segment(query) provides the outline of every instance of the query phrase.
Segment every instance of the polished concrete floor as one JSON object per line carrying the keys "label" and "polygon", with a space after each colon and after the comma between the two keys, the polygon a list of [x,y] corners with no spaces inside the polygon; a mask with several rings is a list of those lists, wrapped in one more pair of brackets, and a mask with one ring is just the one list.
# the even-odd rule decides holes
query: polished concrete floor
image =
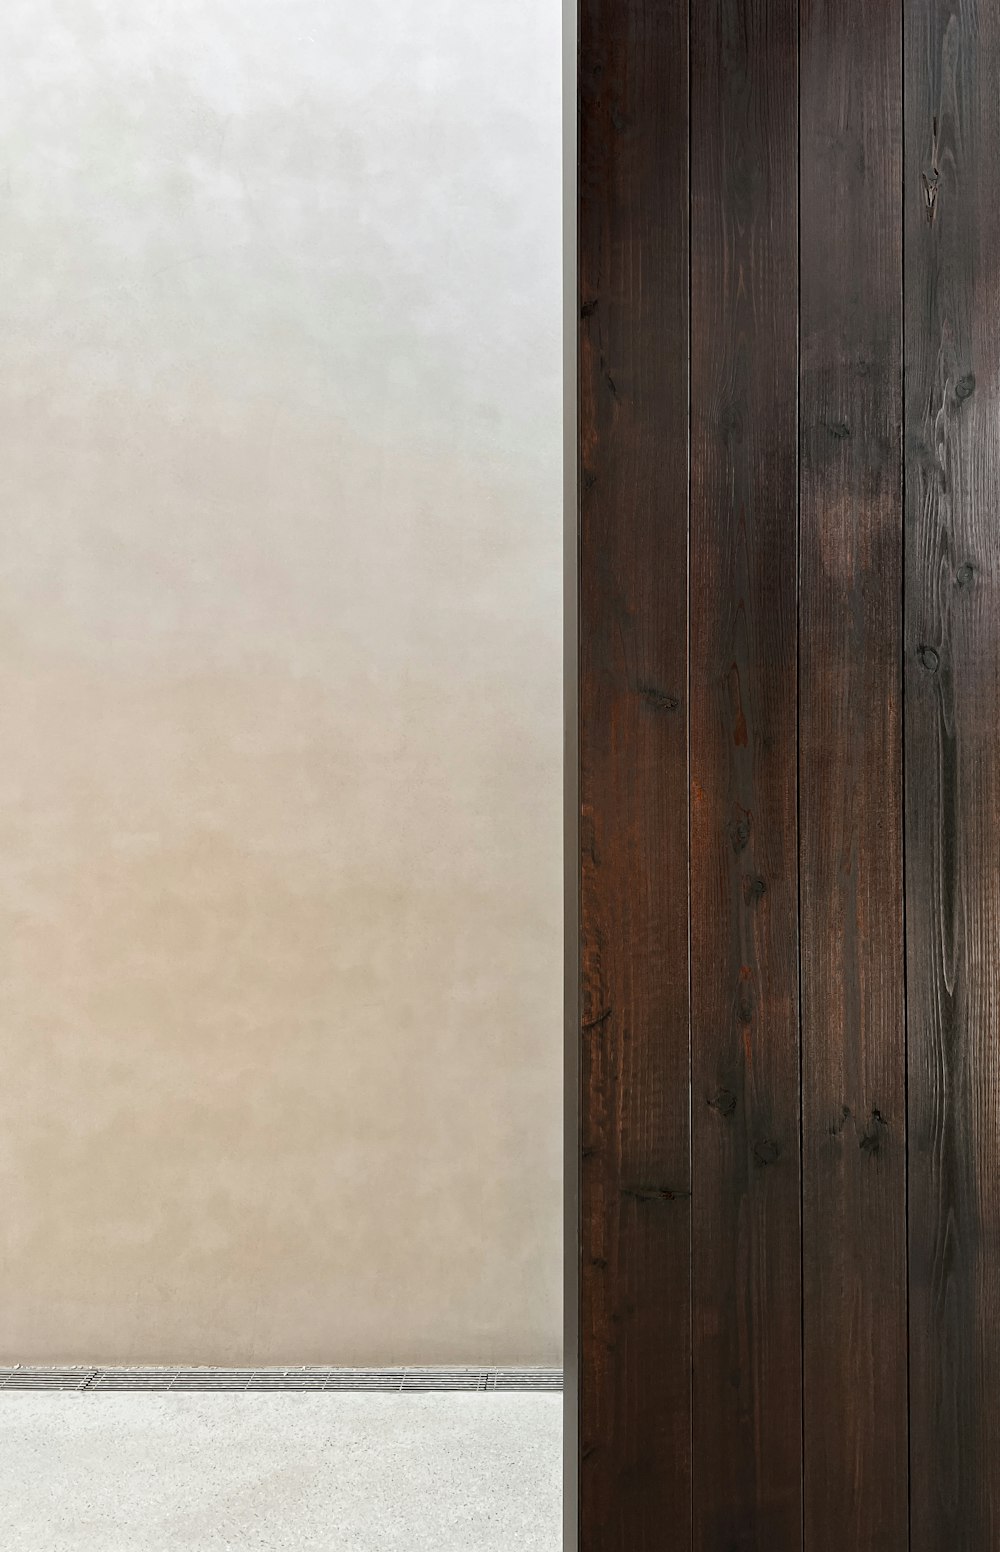
{"label": "polished concrete floor", "polygon": [[339,1552],[559,1552],[561,1507],[561,1396],[553,1394],[145,1394],[5,1393],[0,1396],[0,1517],[3,1552],[213,1552],[227,1547],[259,1552],[311,1549]]}

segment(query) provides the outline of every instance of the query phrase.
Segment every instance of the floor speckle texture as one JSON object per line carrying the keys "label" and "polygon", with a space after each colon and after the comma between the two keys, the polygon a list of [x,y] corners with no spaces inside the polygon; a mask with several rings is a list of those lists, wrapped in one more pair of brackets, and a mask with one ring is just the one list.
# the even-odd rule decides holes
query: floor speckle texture
{"label": "floor speckle texture", "polygon": [[206,1552],[232,1547],[257,1552],[323,1548],[323,1552],[538,1552],[559,1552],[561,1541],[561,1397],[553,1394],[4,1394],[0,1400],[0,1486],[4,1552]]}

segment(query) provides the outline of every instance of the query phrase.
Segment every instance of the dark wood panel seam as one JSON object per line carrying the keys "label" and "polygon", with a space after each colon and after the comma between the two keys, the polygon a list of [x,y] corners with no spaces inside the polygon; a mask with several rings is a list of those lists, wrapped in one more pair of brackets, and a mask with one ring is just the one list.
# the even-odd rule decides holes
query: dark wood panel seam
{"label": "dark wood panel seam", "polygon": [[901,563],[900,568],[900,654],[898,668],[900,689],[901,831],[900,873],[902,893],[901,918],[903,1047],[904,1267],[903,1289],[906,1351],[907,1509],[906,1547],[912,1546],[913,1471],[911,1414],[910,1251],[910,1173],[908,935],[907,910],[907,787],[908,783],[906,674],[907,634],[907,554],[907,479],[905,448],[907,413],[906,382],[907,339],[906,318],[907,230],[906,179],[907,147],[906,92],[906,4],[900,6],[899,48],[900,52],[900,131],[901,139],[899,215],[900,227],[900,415],[899,438]]}
{"label": "dark wood panel seam", "polygon": [[[688,1170],[693,1194],[694,1190],[694,1162],[693,1107],[694,1103],[692,925],[692,771],[691,748],[692,665],[691,598],[692,389],[693,313],[692,301],[693,255],[692,230],[692,156],[691,129],[693,92],[692,35],[692,9],[697,0],[688,0],[687,14],[688,66],[687,123],[687,296],[687,486],[686,595],[687,617],[686,751],[687,767],[687,972],[688,1026]],[[690,1348],[689,1425],[689,1500],[690,1552],[694,1552],[694,1522],[696,1458],[694,1444],[694,1410],[695,1388],[694,1357],[694,1213],[692,1209],[688,1223],[688,1285]]]}
{"label": "dark wood panel seam", "polygon": [[797,185],[796,206],[796,421],[795,436],[796,458],[796,668],[795,723],[796,774],[795,785],[796,843],[796,925],[797,947],[799,1155],[800,1345],[800,1448],[801,1552],[806,1552],[806,1493],[805,1472],[806,1450],[805,1243],[805,1157],[804,1134],[803,1011],[802,848],[801,797],[801,693],[802,661],[801,624],[802,600],[801,573],[802,456],[801,451],[802,313],[802,143],[801,120],[802,80],[802,17],[800,4],[797,12],[796,171]]}

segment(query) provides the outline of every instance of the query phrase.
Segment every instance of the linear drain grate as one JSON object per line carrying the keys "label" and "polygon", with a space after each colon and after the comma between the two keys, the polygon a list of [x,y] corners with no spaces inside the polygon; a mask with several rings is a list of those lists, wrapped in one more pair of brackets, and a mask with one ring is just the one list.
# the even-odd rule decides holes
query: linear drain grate
{"label": "linear drain grate", "polygon": [[406,1393],[436,1391],[469,1392],[557,1392],[563,1389],[562,1370],[535,1368],[427,1368],[361,1369],[327,1368],[272,1369],[146,1368],[52,1368],[17,1366],[0,1369],[0,1390],[60,1391],[197,1392],[324,1391]]}

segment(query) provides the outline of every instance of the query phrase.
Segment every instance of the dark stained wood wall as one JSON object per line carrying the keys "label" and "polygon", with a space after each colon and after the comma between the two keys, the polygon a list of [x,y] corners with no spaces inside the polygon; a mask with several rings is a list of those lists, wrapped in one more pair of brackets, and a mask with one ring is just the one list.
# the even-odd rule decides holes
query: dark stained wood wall
{"label": "dark stained wood wall", "polygon": [[[688,263],[687,16],[677,6],[588,0],[580,17],[580,295],[581,503],[586,534],[581,554],[581,683],[590,712],[580,723],[583,1106],[581,1192],[588,1223],[580,1269],[583,1366],[581,1516],[585,1545],[636,1548],[655,1546],[669,1517],[685,1542],[690,1518],[690,1139],[688,1091],[687,522]],[[619,1491],[628,1482],[644,1484],[639,1492]]]}
{"label": "dark stained wood wall", "polygon": [[907,0],[905,37],[905,760],[905,819],[909,1098],[909,1215],[912,1546],[915,1552],[972,1552],[1000,1546],[1000,788],[1000,221],[1000,9],[994,0],[967,0],[955,5]]}
{"label": "dark stained wood wall", "polygon": [[797,33],[795,0],[701,0],[691,11],[690,788],[692,1138],[693,1488],[695,1545],[724,1552],[750,1534],[763,1545],[791,1545],[801,1523],[800,1227],[796,764],[796,337],[797,123]]}
{"label": "dark stained wood wall", "polygon": [[1000,1523],[1000,3],[971,0],[582,0],[579,18],[579,745],[581,973],[579,1548],[598,1552],[999,1552]]}
{"label": "dark stained wood wall", "polygon": [[802,1019],[803,1455],[805,1544],[819,1552],[906,1552],[908,1531],[906,1176],[902,827],[902,542],[901,401],[902,106],[900,8],[874,0],[801,0],[801,122],[799,606],[799,772]]}

